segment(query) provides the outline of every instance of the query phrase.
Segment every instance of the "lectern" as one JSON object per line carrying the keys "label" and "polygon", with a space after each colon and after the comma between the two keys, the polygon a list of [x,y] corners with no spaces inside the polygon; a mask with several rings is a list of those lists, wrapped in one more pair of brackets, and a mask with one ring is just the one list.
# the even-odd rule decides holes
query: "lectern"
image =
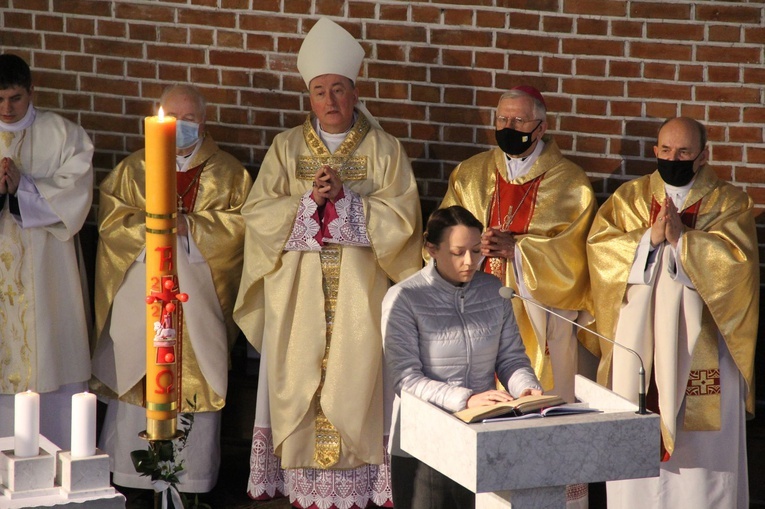
{"label": "lectern", "polygon": [[660,459],[660,431],[659,416],[655,414],[638,415],[636,405],[578,374],[575,383],[576,399],[603,412],[472,424],[466,424],[449,413],[408,393],[401,393],[401,449],[476,493],[476,509],[512,508],[517,509],[565,508],[565,485],[658,476]]}

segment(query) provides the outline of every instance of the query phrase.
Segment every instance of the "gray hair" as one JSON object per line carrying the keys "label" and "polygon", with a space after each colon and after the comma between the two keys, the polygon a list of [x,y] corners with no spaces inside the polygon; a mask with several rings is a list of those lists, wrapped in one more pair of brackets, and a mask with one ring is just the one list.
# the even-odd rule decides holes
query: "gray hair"
{"label": "gray hair", "polygon": [[180,93],[192,97],[196,103],[202,120],[206,118],[206,105],[207,103],[205,98],[196,86],[185,84],[174,84],[165,88],[160,98],[160,104],[164,104],[168,96],[173,93]]}
{"label": "gray hair", "polygon": [[536,120],[545,120],[547,111],[545,105],[536,98],[521,90],[514,89],[504,92],[501,96],[498,102],[498,106],[504,99],[512,99],[522,97],[527,97],[532,99],[533,103],[533,113]]}

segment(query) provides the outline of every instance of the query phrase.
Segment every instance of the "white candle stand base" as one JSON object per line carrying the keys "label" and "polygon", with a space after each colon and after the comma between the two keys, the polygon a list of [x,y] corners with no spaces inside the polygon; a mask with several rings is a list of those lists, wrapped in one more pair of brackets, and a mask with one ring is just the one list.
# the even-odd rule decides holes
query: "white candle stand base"
{"label": "white candle stand base", "polygon": [[109,483],[109,455],[97,449],[94,456],[79,458],[72,458],[70,451],[60,451],[57,456],[56,484],[60,486],[63,495],[70,499],[75,499],[83,497],[108,495],[116,493]]}
{"label": "white candle stand base", "polygon": [[53,495],[59,493],[59,488],[54,485],[55,471],[56,473],[55,451],[52,453],[40,448],[40,454],[35,457],[17,457],[12,449],[0,451],[0,482],[3,486],[3,494],[10,499],[15,499]]}

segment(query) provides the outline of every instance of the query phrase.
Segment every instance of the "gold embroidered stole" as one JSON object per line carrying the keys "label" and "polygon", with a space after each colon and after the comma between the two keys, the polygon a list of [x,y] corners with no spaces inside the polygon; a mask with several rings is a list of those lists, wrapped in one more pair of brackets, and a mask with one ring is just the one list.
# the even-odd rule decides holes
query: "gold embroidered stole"
{"label": "gold embroidered stole", "polygon": [[[331,346],[333,327],[339,284],[342,253],[342,246],[337,244],[328,244],[322,247],[320,257],[322,272],[322,284],[325,302],[326,340],[324,356],[322,361],[320,382],[314,398],[316,412],[314,461],[322,468],[330,468],[339,461],[341,450],[341,438],[339,432],[324,414],[321,404],[321,395],[325,378],[328,358]],[[331,154],[313,128],[310,115],[303,125],[304,140],[313,154],[309,156],[300,156],[297,169],[297,178],[301,180],[313,180],[316,173],[322,166],[328,165],[337,171],[342,181],[353,180],[363,180],[367,178],[368,160],[367,156],[352,156],[370,129],[370,124],[362,113],[358,118],[345,139],[335,152]]]}

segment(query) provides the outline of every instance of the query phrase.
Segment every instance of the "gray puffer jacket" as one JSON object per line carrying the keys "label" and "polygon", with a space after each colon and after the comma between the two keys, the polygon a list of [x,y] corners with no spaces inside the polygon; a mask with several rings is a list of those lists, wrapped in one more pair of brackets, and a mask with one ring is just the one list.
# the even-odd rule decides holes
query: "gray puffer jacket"
{"label": "gray puffer jacket", "polygon": [[396,400],[393,406],[392,453],[396,454],[397,444],[398,398],[403,389],[450,412],[464,409],[471,395],[495,388],[494,376],[495,372],[511,394],[517,397],[524,389],[541,387],[532,369],[521,339],[510,302],[499,295],[500,281],[494,276],[478,272],[470,282],[462,286],[456,286],[441,278],[431,261],[424,269],[389,289],[382,303],[382,328],[387,380],[395,392]]}

